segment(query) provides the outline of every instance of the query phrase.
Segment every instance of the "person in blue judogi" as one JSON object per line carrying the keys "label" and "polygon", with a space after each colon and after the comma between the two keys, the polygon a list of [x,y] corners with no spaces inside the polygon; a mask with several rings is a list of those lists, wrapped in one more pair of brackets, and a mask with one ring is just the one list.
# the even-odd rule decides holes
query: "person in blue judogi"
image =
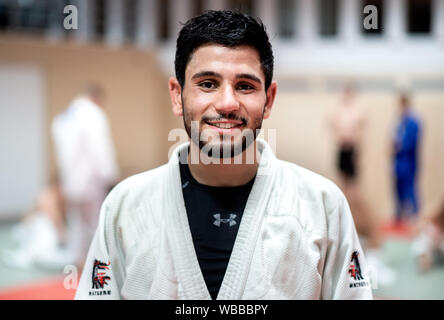
{"label": "person in blue judogi", "polygon": [[418,152],[421,135],[421,125],[418,116],[411,110],[408,95],[402,94],[400,98],[400,118],[395,131],[394,148],[394,168],[396,199],[396,220],[399,224],[405,218],[411,219],[416,217],[419,210],[419,203],[416,185],[418,166]]}

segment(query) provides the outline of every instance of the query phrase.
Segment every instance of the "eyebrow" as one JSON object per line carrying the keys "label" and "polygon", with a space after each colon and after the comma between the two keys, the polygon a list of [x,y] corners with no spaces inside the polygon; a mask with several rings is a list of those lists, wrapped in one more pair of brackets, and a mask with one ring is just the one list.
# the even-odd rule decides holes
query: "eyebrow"
{"label": "eyebrow", "polygon": [[192,76],[192,80],[197,79],[202,77],[206,77],[209,76],[221,78],[222,76],[218,73],[211,71],[202,71],[197,73]]}
{"label": "eyebrow", "polygon": [[[194,80],[202,77],[206,77],[210,76],[213,77],[222,78],[222,75],[218,73],[211,71],[202,71],[193,75],[191,79]],[[244,74],[239,74],[234,78],[239,79],[248,79],[258,83],[261,84],[262,82],[258,77],[252,74],[246,73],[242,73]]]}
{"label": "eyebrow", "polygon": [[262,84],[262,81],[256,76],[252,74],[245,73],[243,74],[236,75],[236,79],[248,79],[252,81],[256,82],[260,84]]}

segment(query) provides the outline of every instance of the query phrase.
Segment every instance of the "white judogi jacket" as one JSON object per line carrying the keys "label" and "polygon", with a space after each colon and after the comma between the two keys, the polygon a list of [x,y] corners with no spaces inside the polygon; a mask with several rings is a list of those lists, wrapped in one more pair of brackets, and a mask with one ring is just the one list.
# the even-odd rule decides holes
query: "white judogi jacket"
{"label": "white judogi jacket", "polygon": [[56,116],[52,124],[52,134],[63,193],[68,202],[80,203],[97,200],[102,202],[110,186],[117,180],[119,172],[114,146],[107,116],[102,109],[87,97],[77,97],[64,112]]}
{"label": "white judogi jacket", "polygon": [[[229,263],[217,299],[373,299],[366,261],[361,248],[347,202],[341,191],[330,181],[297,165],[279,160],[273,154],[267,143],[258,139],[258,144],[262,154],[257,175],[245,208]],[[211,299],[201,272],[194,248],[183,197],[179,167],[179,151],[187,150],[188,144],[183,144],[175,150],[168,164],[131,177],[119,184],[106,199],[102,207],[99,225],[90,249],[76,295],[77,299]]]}

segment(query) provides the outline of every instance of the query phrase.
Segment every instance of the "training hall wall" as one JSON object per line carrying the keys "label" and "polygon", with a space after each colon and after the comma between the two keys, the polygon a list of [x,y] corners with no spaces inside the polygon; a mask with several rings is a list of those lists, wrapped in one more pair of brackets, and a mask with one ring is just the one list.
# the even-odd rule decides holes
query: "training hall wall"
{"label": "training hall wall", "polygon": [[[14,66],[34,66],[42,70],[45,78],[45,133],[47,144],[47,181],[56,172],[50,133],[50,123],[54,116],[63,110],[87,83],[95,82],[103,86],[106,92],[106,111],[109,117],[121,172],[121,179],[142,171],[159,166],[168,160],[168,151],[178,140],[169,141],[168,136],[173,128],[183,128],[182,120],[172,115],[167,85],[168,77],[160,66],[155,51],[142,51],[132,48],[110,49],[99,44],[51,43],[34,39],[2,36],[0,40],[0,64]],[[270,118],[264,122],[264,137],[268,140],[268,129],[276,129],[276,142],[275,149],[278,157],[308,168],[337,182],[335,167],[335,147],[327,125],[327,112],[337,101],[340,91],[316,87],[300,90],[279,89],[279,75],[277,75],[278,95]],[[383,220],[390,219],[394,212],[391,170],[391,142],[397,114],[397,93],[389,90],[358,92],[358,97],[368,116],[361,148],[361,175],[360,184],[364,199],[375,215]],[[414,108],[424,120],[424,131],[421,156],[420,194],[426,214],[444,198],[444,168],[444,122],[444,92],[437,90],[412,91]]]}
{"label": "training hall wall", "polygon": [[[50,124],[54,116],[66,108],[70,102],[84,87],[88,83],[94,82],[102,86],[106,93],[105,110],[108,114],[123,178],[140,171],[155,167],[166,161],[168,148],[166,137],[173,124],[167,89],[167,79],[157,65],[154,52],[143,52],[132,49],[111,50],[100,45],[53,44],[32,39],[4,37],[0,39],[0,60],[1,64],[38,66],[45,75],[46,134],[48,147],[48,176],[55,173],[55,164],[50,133]],[[22,92],[26,95],[26,87]]]}

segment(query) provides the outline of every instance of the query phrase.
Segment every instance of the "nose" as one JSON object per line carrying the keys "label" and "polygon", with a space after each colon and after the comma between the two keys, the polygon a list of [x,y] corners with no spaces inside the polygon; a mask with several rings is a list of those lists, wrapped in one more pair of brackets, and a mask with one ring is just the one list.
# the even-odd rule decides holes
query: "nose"
{"label": "nose", "polygon": [[222,113],[227,113],[238,110],[240,106],[240,104],[236,95],[236,93],[234,89],[231,85],[226,85],[221,88],[222,89],[220,92],[214,105],[217,111],[221,112]]}

